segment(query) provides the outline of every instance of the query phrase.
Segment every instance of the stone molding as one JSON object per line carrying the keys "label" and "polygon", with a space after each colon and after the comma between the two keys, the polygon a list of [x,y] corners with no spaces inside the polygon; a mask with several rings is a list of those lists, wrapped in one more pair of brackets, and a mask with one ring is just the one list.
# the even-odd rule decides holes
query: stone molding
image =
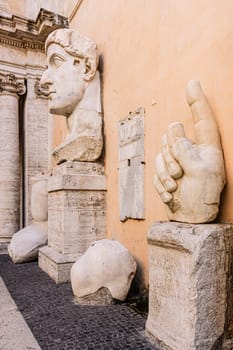
{"label": "stone molding", "polygon": [[3,75],[2,73],[0,76],[0,93],[14,94],[21,95],[25,94],[26,90],[26,87],[23,79],[21,79],[17,78],[14,74],[10,73]]}
{"label": "stone molding", "polygon": [[90,190],[105,191],[107,190],[106,177],[104,174],[104,168],[101,164],[93,162],[86,162],[68,161],[58,166],[53,169],[53,176],[49,177],[48,184],[48,191],[49,193],[58,191],[62,190],[69,191],[75,190],[79,191]]}
{"label": "stone molding", "polygon": [[45,40],[50,32],[56,29],[61,28],[68,27],[68,19],[65,17],[46,10],[45,9],[41,9],[35,21],[22,17],[15,15],[8,14],[0,15],[0,44],[3,44],[16,47],[17,48],[44,51],[44,44]]}

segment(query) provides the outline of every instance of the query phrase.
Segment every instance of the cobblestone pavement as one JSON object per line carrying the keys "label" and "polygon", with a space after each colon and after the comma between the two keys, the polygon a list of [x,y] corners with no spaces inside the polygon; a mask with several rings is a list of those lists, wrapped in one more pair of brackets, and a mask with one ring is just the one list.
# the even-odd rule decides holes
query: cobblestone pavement
{"label": "cobblestone pavement", "polygon": [[111,306],[88,306],[78,305],[73,302],[73,294],[69,283],[57,285],[42,271],[39,268],[37,262],[15,265],[11,261],[7,255],[0,255],[0,275],[3,279],[10,293],[26,321],[39,344],[42,350],[125,350],[129,349],[136,350],[159,350],[151,344],[144,334],[145,323],[146,319],[140,314],[123,304],[119,304]]}

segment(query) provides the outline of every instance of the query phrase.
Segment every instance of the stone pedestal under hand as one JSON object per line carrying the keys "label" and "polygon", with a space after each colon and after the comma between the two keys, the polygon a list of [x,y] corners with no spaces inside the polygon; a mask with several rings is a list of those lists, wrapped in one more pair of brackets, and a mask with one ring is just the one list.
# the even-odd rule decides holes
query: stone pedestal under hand
{"label": "stone pedestal under hand", "polygon": [[93,241],[101,239],[105,237],[106,178],[104,174],[103,168],[100,164],[92,162],[75,162],[69,161],[56,167],[53,174],[50,178],[48,184],[48,246],[41,248],[39,254],[39,266],[53,279],[58,283],[70,280],[70,270],[73,263],[83,254]]}
{"label": "stone pedestal under hand", "polygon": [[[233,343],[233,306],[232,279],[233,273],[232,269],[233,249],[233,226],[229,224],[201,224],[197,225],[171,222],[156,222],[152,227],[148,235],[149,251],[149,312],[146,327],[147,331],[161,349],[172,350],[199,350],[232,349]],[[218,347],[223,343],[225,347]]]}

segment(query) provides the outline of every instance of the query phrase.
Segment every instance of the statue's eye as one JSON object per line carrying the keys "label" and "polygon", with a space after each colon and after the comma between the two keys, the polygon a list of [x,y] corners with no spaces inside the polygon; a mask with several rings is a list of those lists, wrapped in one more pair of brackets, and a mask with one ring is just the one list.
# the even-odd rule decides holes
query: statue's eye
{"label": "statue's eye", "polygon": [[64,61],[63,59],[57,56],[54,56],[52,60],[53,63],[57,68],[61,66]]}

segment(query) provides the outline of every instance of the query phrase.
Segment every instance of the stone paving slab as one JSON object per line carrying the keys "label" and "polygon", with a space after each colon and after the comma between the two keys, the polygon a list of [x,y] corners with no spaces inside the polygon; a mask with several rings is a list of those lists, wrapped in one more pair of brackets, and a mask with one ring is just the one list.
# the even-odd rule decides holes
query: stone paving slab
{"label": "stone paving slab", "polygon": [[[110,306],[88,306],[78,305],[74,303],[71,287],[69,283],[57,285],[42,271],[39,268],[37,262],[15,265],[12,263],[7,255],[0,255],[0,273],[10,293],[34,335],[42,350],[125,350],[129,349],[134,350],[158,350],[146,337],[144,332],[146,319],[141,315],[124,304],[118,304]],[[13,350],[25,350],[17,347]]]}
{"label": "stone paving slab", "polygon": [[0,350],[14,350],[18,349],[23,350],[42,350],[38,344],[29,328],[22,315],[18,310],[16,305],[14,301],[11,297],[1,277],[0,278]]}

